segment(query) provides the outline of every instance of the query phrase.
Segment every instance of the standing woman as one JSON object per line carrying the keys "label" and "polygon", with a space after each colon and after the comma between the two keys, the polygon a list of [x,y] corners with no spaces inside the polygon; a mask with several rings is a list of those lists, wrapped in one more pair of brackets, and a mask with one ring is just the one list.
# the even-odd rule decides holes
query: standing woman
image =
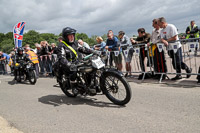
{"label": "standing woman", "polygon": [[[98,44],[99,45],[95,45],[94,48],[96,50],[102,51],[102,54],[105,55],[106,53],[106,49],[105,48],[106,44],[103,40],[102,37],[98,36],[97,38],[96,36],[96,40]],[[107,67],[107,63],[108,59],[106,59],[105,62],[105,63]]]}

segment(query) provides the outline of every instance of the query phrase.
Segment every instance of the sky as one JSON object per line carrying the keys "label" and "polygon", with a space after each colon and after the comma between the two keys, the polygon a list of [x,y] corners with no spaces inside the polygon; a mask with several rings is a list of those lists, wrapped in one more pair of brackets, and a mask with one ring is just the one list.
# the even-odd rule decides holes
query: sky
{"label": "sky", "polygon": [[85,33],[90,36],[93,35],[98,35],[100,36],[107,33],[108,30],[113,30],[116,36],[120,30],[123,30],[128,36],[137,35],[137,28],[145,28],[147,32],[151,33],[153,29],[152,26],[152,21],[154,18],[165,17],[168,23],[173,24],[178,28],[179,32],[185,32],[186,28],[190,23],[191,20],[195,20],[196,24],[200,26],[200,4],[199,0],[150,0],[85,0],[0,0],[0,32],[3,33],[12,32],[13,28],[15,24],[21,21],[26,21],[25,32],[27,32],[30,30],[35,30],[41,33],[53,33],[58,35],[64,27],[71,27],[75,29],[80,33]]}

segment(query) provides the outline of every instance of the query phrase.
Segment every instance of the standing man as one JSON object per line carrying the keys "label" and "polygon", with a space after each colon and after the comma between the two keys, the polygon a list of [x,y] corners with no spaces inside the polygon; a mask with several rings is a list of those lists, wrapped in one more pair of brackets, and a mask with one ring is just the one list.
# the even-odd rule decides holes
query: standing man
{"label": "standing man", "polygon": [[194,20],[190,22],[190,27],[189,25],[186,29],[186,35],[187,33],[186,39],[193,38],[199,38],[199,30],[197,25],[196,25]]}
{"label": "standing man", "polygon": [[2,62],[3,70],[3,74],[7,74],[7,65],[10,59],[10,56],[8,54],[4,53],[1,51],[0,52],[0,58],[1,56],[0,61]]}
{"label": "standing man", "polygon": [[133,75],[131,73],[131,62],[133,54],[133,47],[128,36],[126,36],[124,31],[119,31],[118,36],[120,41],[120,45],[123,51],[124,50],[128,50],[125,52],[128,52],[126,56],[124,52],[123,55],[124,53],[124,57],[126,64],[126,72],[125,77]]}
{"label": "standing man", "polygon": [[[151,38],[150,40],[151,44],[150,43],[146,44],[149,46],[151,45],[151,47],[149,51],[150,51],[151,54],[150,55],[153,59],[154,67],[154,71],[158,73],[166,73],[167,71],[166,61],[165,58],[163,49],[162,52],[159,52],[157,45],[161,40],[161,35],[160,37],[161,29],[158,24],[158,20],[157,19],[153,19],[152,24],[152,25],[154,28],[153,32],[152,30]],[[160,79],[161,75],[162,74],[157,74],[155,75],[154,76],[155,79]],[[164,75],[162,79],[165,79],[166,75]]]}
{"label": "standing man", "polygon": [[[148,33],[146,33],[144,28],[139,28],[138,31],[138,37],[136,38],[136,42],[135,40],[131,40],[131,41],[133,45],[136,44],[144,44],[142,43],[146,44],[149,43],[151,35]],[[149,57],[147,55],[147,50],[145,50],[145,46],[143,45],[144,46],[140,46],[140,65],[142,72],[145,72],[145,64],[144,66],[145,57]],[[143,73],[139,75],[138,79],[141,80],[143,77],[144,73]],[[145,78],[148,78],[147,74],[146,76],[145,74]]]}
{"label": "standing man", "polygon": [[172,60],[173,68],[176,69],[176,76],[171,80],[175,80],[182,79],[181,73],[181,69],[185,69],[187,73],[187,77],[188,79],[191,75],[190,74],[192,70],[184,63],[183,64],[182,57],[182,52],[181,45],[180,41],[176,42],[178,43],[177,50],[177,51],[175,54],[172,45],[168,42],[171,42],[179,40],[178,36],[178,32],[176,27],[172,24],[169,24],[167,23],[165,18],[163,17],[162,17],[158,19],[158,25],[162,28],[164,28],[161,31],[161,42],[167,47],[170,58],[172,58]]}
{"label": "standing man", "polygon": [[[121,56],[122,49],[120,48],[118,42],[119,44],[117,37],[115,37],[112,30],[109,30],[107,34],[108,39],[107,40],[105,49],[109,50],[110,52],[111,50],[110,55],[110,60],[109,62],[111,67],[112,65],[112,60],[114,60],[115,64],[117,68],[117,69],[121,71],[122,69],[122,54]],[[117,56],[116,57],[114,51],[119,51],[119,55]]]}

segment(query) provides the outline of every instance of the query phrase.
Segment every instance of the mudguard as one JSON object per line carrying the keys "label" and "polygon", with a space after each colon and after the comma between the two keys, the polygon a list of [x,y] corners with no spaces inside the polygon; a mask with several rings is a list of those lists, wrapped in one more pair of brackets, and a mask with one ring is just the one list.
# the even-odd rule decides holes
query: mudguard
{"label": "mudguard", "polygon": [[115,68],[105,68],[103,73],[101,74],[111,73],[115,73],[121,76],[122,77],[125,75],[120,71]]}

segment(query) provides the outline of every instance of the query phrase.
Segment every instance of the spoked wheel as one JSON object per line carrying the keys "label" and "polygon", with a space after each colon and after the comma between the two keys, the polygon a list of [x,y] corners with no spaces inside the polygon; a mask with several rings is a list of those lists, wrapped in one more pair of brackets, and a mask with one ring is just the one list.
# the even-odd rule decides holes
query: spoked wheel
{"label": "spoked wheel", "polygon": [[120,105],[124,105],[128,103],[130,101],[131,97],[131,89],[129,84],[124,77],[123,77],[118,74],[113,72],[109,72],[102,75],[101,82],[101,88],[104,93],[108,99],[114,103],[115,104]]}
{"label": "spoked wheel", "polygon": [[36,75],[36,74],[35,70],[31,70],[30,72],[29,70],[29,81],[31,84],[35,84],[37,80]]}
{"label": "spoked wheel", "polygon": [[73,89],[71,89],[69,84],[70,84],[68,79],[65,78],[65,75],[62,75],[61,80],[62,78],[62,82],[59,82],[59,84],[61,88],[61,89],[66,96],[71,97],[76,97],[77,95],[78,94],[74,94],[72,90]]}

